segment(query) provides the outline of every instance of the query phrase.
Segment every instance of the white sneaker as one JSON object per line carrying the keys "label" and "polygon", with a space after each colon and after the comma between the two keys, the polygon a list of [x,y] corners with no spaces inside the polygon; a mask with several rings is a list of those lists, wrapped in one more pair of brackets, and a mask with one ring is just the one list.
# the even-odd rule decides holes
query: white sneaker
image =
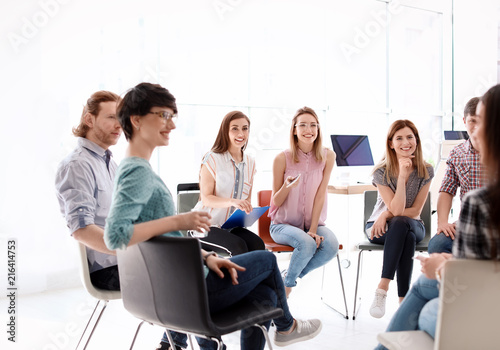
{"label": "white sneaker", "polygon": [[287,334],[283,334],[276,331],[275,334],[274,341],[275,345],[281,347],[289,345],[294,343],[303,341],[311,339],[318,335],[322,329],[322,325],[321,321],[317,319],[305,320],[296,319],[296,324],[295,328],[291,333]]}
{"label": "white sneaker", "polygon": [[370,308],[370,315],[375,318],[381,318],[385,313],[385,309],[387,293],[385,290],[381,289],[377,289],[375,292],[375,296],[372,304]]}

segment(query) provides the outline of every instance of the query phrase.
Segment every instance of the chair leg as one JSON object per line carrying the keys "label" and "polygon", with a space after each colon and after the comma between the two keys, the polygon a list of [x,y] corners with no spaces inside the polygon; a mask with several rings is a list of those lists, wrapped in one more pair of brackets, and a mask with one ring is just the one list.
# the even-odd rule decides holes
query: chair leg
{"label": "chair leg", "polygon": [[344,302],[345,310],[345,318],[348,319],[349,319],[348,314],[347,302],[346,297],[344,285],[343,277],[339,255],[337,253],[337,258],[339,273],[340,280],[342,289]]}
{"label": "chair leg", "polygon": [[358,288],[360,273],[362,268],[361,263],[362,265],[362,256],[363,250],[360,250],[358,257],[358,261],[357,272],[355,290],[354,302],[353,313],[353,320],[355,320],[357,313],[358,310],[356,308],[357,298]]}
{"label": "chair leg", "polygon": [[[340,314],[345,318],[348,319],[348,313],[347,302],[344,285],[342,272],[341,269],[340,259],[338,253],[337,255],[337,260],[339,271],[340,280],[343,294],[345,313],[340,312],[340,311],[323,301],[325,304]],[[325,274],[326,265],[324,265],[323,268],[323,272],[321,290],[321,294],[323,295],[324,284]],[[322,299],[323,300],[323,296]]]}
{"label": "chair leg", "polygon": [[94,331],[98,324],[103,313],[107,306],[108,300],[98,300],[98,301],[89,319],[80,339],[75,349],[78,349],[80,344],[86,333],[89,326],[100,303],[103,302],[104,304],[103,308],[102,308],[94,325],[91,330],[90,334],[87,340],[83,349],[84,350],[86,349],[89,342],[94,332]]}
{"label": "chair leg", "polygon": [[[167,334],[167,337],[169,341],[169,343],[171,346],[172,347],[173,345],[175,349],[175,342],[174,342],[169,330],[167,329],[165,329],[165,333]],[[191,345],[192,348],[191,338],[190,335],[189,337]]]}
{"label": "chair leg", "polygon": [[191,350],[192,349],[194,349],[192,338],[191,334],[188,334],[188,337]]}
{"label": "chair leg", "polygon": [[211,337],[210,339],[215,342],[217,343],[217,350],[223,350],[224,344],[222,340],[222,338]]}
{"label": "chair leg", "polygon": [[268,346],[269,350],[273,350],[271,341],[269,337],[268,331],[266,327],[262,325],[256,324],[253,326],[258,327],[259,327],[263,333],[266,340],[266,342]]}
{"label": "chair leg", "polygon": [[130,348],[130,350],[132,350],[135,344],[136,339],[138,334],[140,330],[140,329],[144,323],[146,321],[141,321],[143,322],[140,322],[137,328],[132,341]]}

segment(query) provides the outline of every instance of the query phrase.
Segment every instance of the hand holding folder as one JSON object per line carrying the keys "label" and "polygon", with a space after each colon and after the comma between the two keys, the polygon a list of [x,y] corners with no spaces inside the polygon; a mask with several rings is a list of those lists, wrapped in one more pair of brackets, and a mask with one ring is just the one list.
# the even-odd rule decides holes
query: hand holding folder
{"label": "hand holding folder", "polygon": [[232,214],[220,228],[227,229],[231,229],[235,227],[247,227],[251,226],[265,213],[266,213],[270,206],[265,206],[263,207],[254,207],[252,211],[247,214],[246,212],[239,209],[236,209]]}

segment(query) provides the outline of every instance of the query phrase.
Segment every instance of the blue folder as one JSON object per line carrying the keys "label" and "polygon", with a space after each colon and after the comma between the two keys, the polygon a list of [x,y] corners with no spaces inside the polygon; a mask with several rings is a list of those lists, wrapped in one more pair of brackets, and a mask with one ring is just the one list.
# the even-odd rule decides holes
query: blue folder
{"label": "blue folder", "polygon": [[232,214],[220,228],[227,229],[231,229],[235,227],[248,227],[253,225],[269,208],[269,206],[265,206],[263,207],[254,207],[252,211],[247,214],[246,212],[239,209],[236,209]]}

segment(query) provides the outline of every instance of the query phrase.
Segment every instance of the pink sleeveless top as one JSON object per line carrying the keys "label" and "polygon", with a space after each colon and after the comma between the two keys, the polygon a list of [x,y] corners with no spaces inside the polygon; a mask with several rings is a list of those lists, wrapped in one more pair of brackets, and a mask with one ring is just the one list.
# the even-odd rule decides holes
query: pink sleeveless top
{"label": "pink sleeveless top", "polygon": [[[312,210],[316,193],[323,179],[323,173],[326,163],[327,148],[324,149],[325,157],[325,161],[317,161],[313,152],[305,153],[298,149],[298,155],[299,163],[294,163],[290,150],[285,150],[286,164],[284,175],[285,180],[289,175],[294,177],[301,174],[298,186],[291,189],[287,197],[281,206],[278,207],[272,204],[268,215],[271,219],[273,224],[288,224],[307,231],[310,227],[312,216]],[[325,194],[325,201],[320,216],[318,226],[324,226],[327,214],[327,197]]]}

